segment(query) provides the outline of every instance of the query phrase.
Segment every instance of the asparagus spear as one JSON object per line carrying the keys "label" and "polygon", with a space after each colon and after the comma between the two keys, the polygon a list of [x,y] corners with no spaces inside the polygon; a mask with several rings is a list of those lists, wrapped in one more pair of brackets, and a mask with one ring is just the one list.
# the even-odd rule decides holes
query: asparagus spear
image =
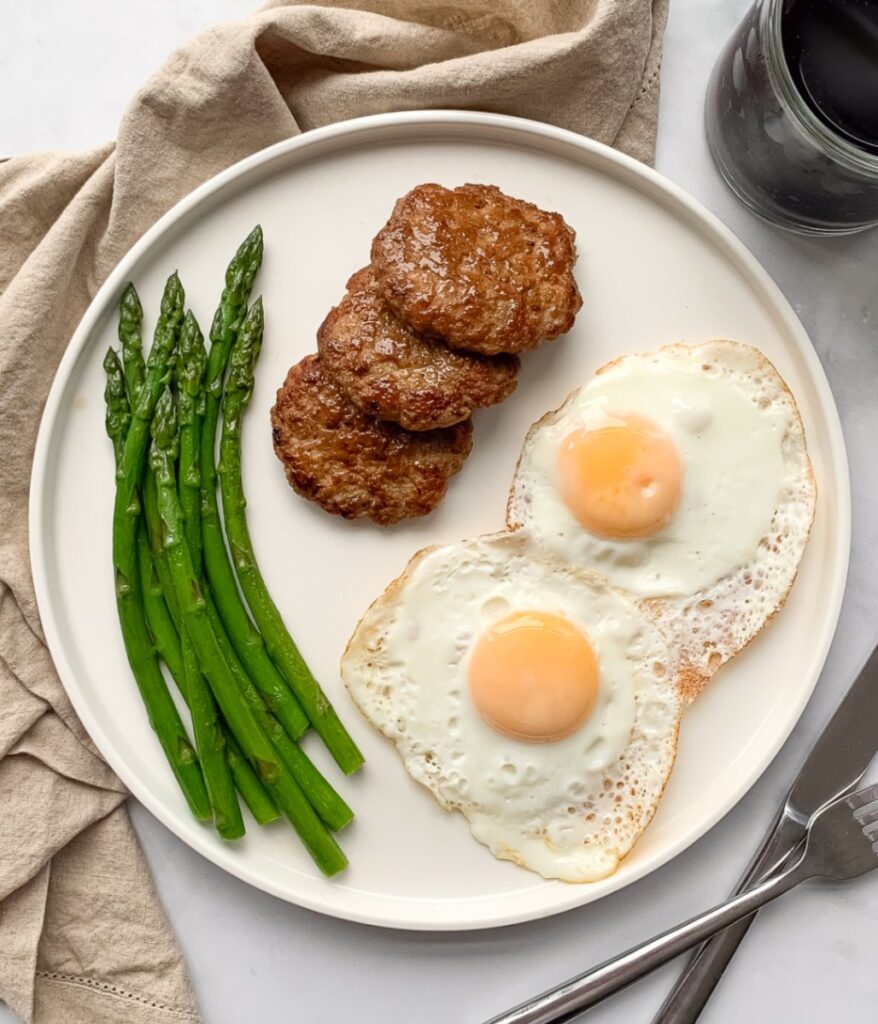
{"label": "asparagus spear", "polygon": [[240,692],[253,711],[263,729],[275,747],[282,761],[300,787],[311,805],[326,825],[334,831],[342,830],[353,818],[353,811],[320,773],[296,741],[291,739],[277,720],[267,709],[261,696],[252,683],[231,646],[208,587],[204,592],[208,616],[221,652]]}
{"label": "asparagus spear", "polygon": [[[209,570],[212,564],[216,571],[210,586],[204,590],[214,631],[228,666],[237,679],[239,688],[256,714],[261,724],[277,748],[279,754],[314,808],[329,827],[338,830],[348,824],[353,816],[352,811],[320,773],[293,739],[299,732],[290,735],[290,708],[299,713],[298,705],[265,650],[258,632],[254,629],[241,601],[229,562],[217,515],[206,535],[205,558]],[[250,671],[250,678],[226,640],[227,632],[222,619],[222,608],[227,611],[231,621],[238,630],[237,636],[245,640],[243,647]],[[214,484],[211,501],[203,502],[203,510],[211,505],[217,514]],[[211,455],[210,466],[203,468],[203,472],[214,473],[214,463]],[[212,585],[217,578],[221,584],[218,595]],[[212,599],[214,594],[221,609],[219,615]],[[262,693],[265,704],[254,688],[254,682]],[[287,734],[278,726],[278,720],[286,728]],[[216,415],[211,420],[215,431]],[[181,459],[181,475],[185,472]]]}
{"label": "asparagus spear", "polygon": [[[186,534],[196,571],[200,573],[201,558],[200,497],[198,462],[199,400],[206,363],[203,336],[192,312],[188,310],[183,322],[177,354],[176,378],[180,419],[180,457],[178,486]],[[181,622],[179,635],[185,681],[198,751],[201,758],[218,831],[226,839],[240,838],[245,831],[226,754],[225,736],[220,724],[217,709],[210,690],[201,673],[193,645],[185,625]]]}
{"label": "asparagus spear", "polygon": [[[226,838],[236,838],[243,834],[243,822],[240,816],[213,703],[203,679],[200,685],[184,685],[181,690],[194,712],[196,743],[217,829]],[[142,522],[138,526],[136,541],[141,594],[146,619],[157,649],[168,657],[175,657],[170,648],[171,635],[177,645],[177,638],[169,619]],[[119,334],[123,347],[124,367],[128,372],[127,385],[128,393],[136,398],[143,383],[145,370],[143,361],[141,334],[142,310],[133,286],[129,285],[122,297],[120,308]],[[108,432],[113,428],[112,437],[119,457],[127,427],[119,412],[123,406],[129,412],[121,368],[115,354],[109,351],[104,365],[107,372],[107,402]],[[197,664],[190,658],[189,672],[197,671]],[[208,704],[202,707],[205,697]]]}
{"label": "asparagus spear", "polygon": [[184,321],[177,353],[176,381],[178,390],[178,411],[180,430],[179,491],[184,517],[186,537],[195,570],[200,575],[202,570],[199,444],[204,408],[204,396],[203,385],[207,362],[207,356],[203,335],[193,314],[189,310]]}
{"label": "asparagus spear", "polygon": [[171,392],[166,388],[156,409],[152,424],[153,442],[150,451],[150,464],[156,477],[158,505],[163,527],[168,564],[184,622],[228,724],[254,768],[300,836],[320,869],[327,875],[332,875],[345,868],[347,860],[332,835],[327,830],[284,765],[248,703],[244,700],[219,648],[207,614],[207,609],[185,540],[182,517],[171,456],[176,430],[174,403]]}
{"label": "asparagus spear", "polygon": [[139,577],[147,626],[157,653],[168,666],[188,706],[188,694],[182,674],[183,665],[178,636],[170,618],[145,531],[138,530],[137,554]]}
{"label": "asparagus spear", "polygon": [[121,461],[125,441],[131,421],[130,405],[126,394],[125,383],[122,366],[115,351],[109,347],[102,363],[106,378],[104,395],[106,408],[105,423],[106,432],[113,444],[115,461],[117,472]]}
{"label": "asparagus spear", "polygon": [[118,329],[118,335],[121,346],[125,380],[129,401],[132,406],[143,382],[145,371],[142,343],[142,325],[143,313],[140,301],[133,284],[129,283],[121,296]]}
{"label": "asparagus spear", "polygon": [[[161,521],[158,514],[156,484],[152,473],[148,468],[144,479],[142,500],[154,572],[165,600],[146,604],[147,620],[158,650],[188,704],[188,698],[179,636],[182,625],[182,618],[171,579],[163,546]],[[276,820],[280,816],[276,804],[243,754],[227,727],[223,725],[226,755],[237,788],[258,824],[266,824]]]}
{"label": "asparagus spear", "polygon": [[[136,397],[143,382],[145,371],[142,349],[142,309],[134,286],[129,284],[120,301],[119,337],[122,345],[122,364],[113,349],[109,349],[103,364],[106,372],[107,429],[113,441],[118,466],[131,419],[129,401],[126,392]],[[137,545],[142,594],[147,625],[158,653],[165,662],[188,704],[178,630],[165,602],[170,595],[170,587],[162,587],[160,568],[164,563],[160,536],[156,537],[155,551],[151,549],[144,523],[138,528]],[[227,757],[235,784],[258,824],[266,824],[277,819],[279,814],[273,801],[227,730],[223,729]]]}
{"label": "asparagus spear", "polygon": [[223,401],[223,421],[220,450],[219,474],[225,524],[237,578],[257,626],[261,632],[270,655],[299,699],[313,725],[340,767],[348,775],[362,767],[363,757],[303,659],[267,589],[256,559],[248,529],[245,511],[246,506],[241,473],[241,429],[243,413],[252,395],[255,363],[261,348],[264,329],[264,317],[261,299],[257,299],[246,315],[231,351],[230,368]]}
{"label": "asparagus spear", "polygon": [[[132,418],[121,452],[117,473],[113,521],[113,557],[116,576],[117,607],[128,659],[153,728],[195,817],[202,819],[210,818],[210,806],[198,760],[166,685],[147,629],[139,584],[136,549],[140,515],[138,485],[144,464],[149,436],[149,425],[169,364],[176,341],[176,326],[182,313],[183,290],[175,273],[167,282],[162,301],[162,310],[142,387],[132,408]],[[119,390],[115,384],[113,394]]]}
{"label": "asparagus spear", "polygon": [[[223,838],[230,839],[241,838],[245,831],[225,751],[224,739],[219,727],[217,711],[211,692],[201,672],[185,619],[180,625],[179,638],[183,665],[184,693],[188,699],[196,745],[217,829]],[[178,447],[178,435],[175,422],[174,434],[168,434],[167,459],[172,474]],[[184,322],[183,333],[192,332],[192,318]],[[171,544],[171,539],[165,534],[165,545]],[[160,406],[156,407],[156,417],[161,415]]]}
{"label": "asparagus spear", "polygon": [[259,778],[254,769],[244,756],[235,739],[224,724],[223,728],[226,740],[226,754],[237,789],[258,825],[266,825],[279,819],[280,813],[274,800]]}
{"label": "asparagus spear", "polygon": [[[222,655],[242,695],[250,706],[278,753],[285,766],[291,773],[310,803],[327,826],[336,831],[346,826],[353,818],[352,810],[321,774],[295,741],[290,738],[275,717],[268,711],[262,698],[235,654],[213,600],[209,586],[203,580],[199,580],[206,605],[209,620]],[[181,617],[163,546],[163,529],[158,511],[156,481],[153,473],[148,470],[144,480],[143,493],[143,509],[152,548],[154,561],[168,607],[177,624],[177,634],[182,632]],[[187,684],[184,679],[181,684],[183,655],[179,655],[180,675],[174,673],[174,663],[165,658],[183,693]]]}
{"label": "asparagus spear", "polygon": [[228,356],[245,312],[247,299],[262,258],[262,229],[257,227],[242,244],[228,267],[225,287],[211,327],[211,346],[207,366],[205,407],[201,430],[200,459],[201,491],[201,522],[204,564],[212,593],[224,625],[239,658],[253,682],[262,693],[268,706],[292,739],[300,737],[308,727],[308,720],[299,703],[265,649],[263,639],[253,624],[239,593],[226,548],[219,515],[215,458],[216,434]]}
{"label": "asparagus spear", "polygon": [[[129,400],[127,396],[122,363],[114,350],[109,348],[103,362],[106,378],[105,393],[106,417],[105,421],[106,431],[113,443],[117,472],[120,464],[125,441],[131,421]],[[138,572],[142,591],[142,597],[147,625],[158,653],[168,662],[163,642],[166,637],[163,617],[167,617],[167,612],[156,575],[143,522],[138,524],[137,545]],[[174,640],[177,645],[176,652],[179,657],[179,645],[174,635]]]}
{"label": "asparagus spear", "polygon": [[[222,722],[219,727],[222,731],[226,758],[236,787],[257,823],[263,825],[277,820],[279,813],[273,800],[260,781],[254,770],[243,756],[236,742]],[[188,705],[182,653],[178,632],[170,615],[165,599],[163,595],[157,600],[145,601],[147,622],[160,655],[167,665]],[[151,557],[150,566],[153,570],[153,587],[159,582]]]}
{"label": "asparagus spear", "polygon": [[[209,587],[201,580],[209,620],[222,655],[242,695],[252,709],[263,729],[275,747],[284,765],[291,773],[312,806],[326,825],[334,831],[344,828],[353,818],[352,810],[315,767],[296,741],[291,739],[277,720],[267,709],[262,698],[239,661],[230,642],[211,596]],[[145,509],[150,510],[145,498]]]}
{"label": "asparagus spear", "polygon": [[[130,405],[126,390],[123,367],[116,352],[111,348],[106,353],[103,363],[106,378],[105,393],[106,417],[105,421],[106,431],[113,443],[116,468],[118,472],[125,441],[131,421]],[[150,632],[159,655],[165,657],[160,641],[161,633],[152,628],[152,619],[158,620],[162,613],[167,614],[156,577],[142,521],[138,526],[136,542],[137,546],[138,569],[145,615]]]}
{"label": "asparagus spear", "polygon": [[[143,310],[133,283],[129,283],[121,296],[119,308],[118,336],[121,344],[122,360],[120,367],[118,358],[112,349],[108,351],[104,364],[107,380],[106,400],[108,418],[111,410],[110,388],[114,390],[113,401],[118,402],[124,399],[128,417],[120,436],[114,437],[117,469],[121,460],[121,451],[130,423],[130,405],[135,402],[146,375],[142,344],[142,328]],[[137,544],[138,562],[144,608],[147,624],[158,654],[166,661],[164,620],[167,614],[145,532],[145,525],[142,521],[138,526]]]}
{"label": "asparagus spear", "polygon": [[[209,586],[203,580],[199,580],[211,625],[221,653],[242,695],[253,711],[286,767],[291,773],[310,803],[327,826],[336,831],[346,826],[353,818],[352,810],[323,777],[297,743],[289,737],[275,717],[268,711],[262,698],[235,654],[213,600]],[[153,472],[147,471],[143,487],[143,508],[155,564],[167,605],[176,624],[177,634],[182,632],[181,616],[163,545],[163,530],[158,510],[156,481]],[[182,677],[182,653],[176,663],[166,657],[166,662],[185,695],[186,682]],[[175,663],[181,668],[179,674],[174,671]]]}

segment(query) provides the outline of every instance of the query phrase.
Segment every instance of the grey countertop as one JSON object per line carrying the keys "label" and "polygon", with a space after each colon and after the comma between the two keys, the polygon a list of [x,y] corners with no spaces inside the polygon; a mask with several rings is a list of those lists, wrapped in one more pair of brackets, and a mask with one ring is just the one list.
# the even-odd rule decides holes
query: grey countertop
{"label": "grey countertop", "polygon": [[[131,811],[166,907],[186,952],[208,1024],[359,1021],[392,1024],[471,1024],[716,902],[731,888],[813,739],[878,636],[878,399],[878,231],[842,240],[804,240],[766,227],[738,205],[714,172],[702,133],[702,99],[712,61],[748,5],[746,0],[673,0],[664,57],[658,169],[708,206],[738,234],[770,272],[800,315],[822,359],[841,413],[851,465],[854,515],[853,548],[848,589],[838,632],[820,684],[791,739],[755,787],[723,821],[673,862],[623,891],[555,919],[482,933],[430,935],[382,931],[320,917],[253,890],[194,854],[136,803]],[[243,14],[255,5],[249,0],[127,0],[45,0],[39,5],[6,3],[2,5],[5,37],[17,40],[0,65],[0,96],[15,90],[28,101],[0,106],[0,149],[5,156],[34,149],[87,147],[111,137],[128,96],[176,44],[214,21]],[[704,1016],[704,1023],[873,1021],[878,1011],[878,882],[873,876],[838,888],[811,885],[764,911]],[[647,1024],[676,973],[672,965],[591,1013],[596,1024]],[[11,1013],[0,1005],[0,1024],[13,1021]]]}

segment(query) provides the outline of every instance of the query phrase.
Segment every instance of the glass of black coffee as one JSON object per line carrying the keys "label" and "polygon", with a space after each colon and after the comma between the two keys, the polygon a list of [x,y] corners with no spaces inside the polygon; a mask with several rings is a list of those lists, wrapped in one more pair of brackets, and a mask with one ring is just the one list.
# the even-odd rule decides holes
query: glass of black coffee
{"label": "glass of black coffee", "polygon": [[723,51],[712,74],[706,100],[706,131],[713,159],[727,184],[752,211],[776,225],[805,234],[847,234],[878,225],[878,0],[757,0]]}

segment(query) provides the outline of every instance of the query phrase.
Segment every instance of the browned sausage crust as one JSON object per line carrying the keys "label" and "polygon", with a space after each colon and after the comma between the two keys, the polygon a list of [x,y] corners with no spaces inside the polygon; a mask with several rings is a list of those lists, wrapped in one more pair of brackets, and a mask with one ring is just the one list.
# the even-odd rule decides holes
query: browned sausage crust
{"label": "browned sausage crust", "polygon": [[572,271],[576,258],[575,235],[559,214],[543,211],[534,205],[505,195],[495,186],[468,184],[450,191],[434,183],[417,186],[398,201],[387,224],[373,240],[371,255],[378,286],[392,311],[416,331],[441,337],[452,347],[488,355],[519,352],[534,348],[542,341],[569,331],[582,302]]}
{"label": "browned sausage crust", "polygon": [[410,430],[421,431],[448,426],[467,419],[475,409],[504,401],[516,388],[519,358],[511,354],[488,357],[451,350],[439,340],[430,339],[411,330],[392,313],[377,290],[373,272],[369,266],[355,273],[348,282],[348,291],[339,305],[332,309],[318,330],[318,348],[323,368],[359,409],[380,419],[395,421]]}
{"label": "browned sausage crust", "polygon": [[362,413],[344,395],[324,371],[317,355],[308,356],[289,370],[271,413],[275,453],[283,463],[288,481],[298,493],[320,504],[326,511],[347,518],[367,517],[385,526],[410,517],[426,515],[438,505],[444,495],[450,478],[460,469],[472,446],[472,424],[470,420],[440,430],[412,433],[395,424],[378,421]]}

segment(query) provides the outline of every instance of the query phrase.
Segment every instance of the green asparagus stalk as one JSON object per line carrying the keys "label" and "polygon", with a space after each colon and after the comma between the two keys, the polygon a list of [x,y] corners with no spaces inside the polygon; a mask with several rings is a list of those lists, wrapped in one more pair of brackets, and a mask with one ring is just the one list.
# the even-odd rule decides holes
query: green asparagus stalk
{"label": "green asparagus stalk", "polygon": [[113,521],[113,558],[116,577],[116,601],[127,656],[153,728],[195,817],[201,819],[210,818],[210,806],[198,759],[165,683],[146,624],[137,565],[137,541],[140,519],[138,486],[147,452],[150,420],[168,372],[171,356],[176,343],[176,327],[182,314],[183,291],[176,273],[168,280],[162,302],[162,310],[142,387],[132,408],[132,418],[121,452],[117,473]]}
{"label": "green asparagus stalk", "polygon": [[[121,437],[123,446],[130,421],[130,406],[136,399],[144,380],[145,372],[142,338],[143,309],[133,283],[129,283],[121,296],[119,308],[118,335],[121,345],[122,360],[120,368],[111,370],[107,360],[112,356],[118,365],[118,358],[113,350],[109,350],[103,366],[107,375],[107,388],[113,387],[119,393],[119,383],[113,383],[120,375],[124,375],[121,394],[127,395],[128,422]],[[164,658],[165,654],[162,645],[165,635],[164,631],[152,628],[154,623],[163,622],[162,617],[167,614],[145,532],[145,526],[142,521],[138,526],[137,544],[138,548],[138,562],[146,620],[159,656]],[[105,393],[108,415],[110,411],[110,397]],[[120,450],[116,457],[117,469],[121,460]]]}
{"label": "green asparagus stalk", "polygon": [[[212,694],[200,670],[194,648],[185,625],[181,623],[179,636],[185,681],[196,742],[213,808],[217,830],[226,839],[240,838],[245,832],[229,764],[226,757],[225,740]],[[188,311],[183,321],[177,353],[176,381],[178,389],[178,409],[180,413],[180,452],[178,486],[186,534],[196,571],[200,574],[200,496],[198,462],[198,404],[206,362],[203,336],[192,312]]]}
{"label": "green asparagus stalk", "polygon": [[[123,362],[111,348],[104,360],[107,382],[105,395],[107,402],[107,430],[113,442],[118,467],[131,419],[128,393],[136,397],[143,382],[145,371],[142,348],[142,310],[134,285],[128,285],[120,301],[119,336],[122,346]],[[160,536],[156,537],[155,551],[146,535],[144,523],[138,529],[138,559],[147,626],[159,655],[165,662],[188,704],[178,631],[179,615],[173,618],[166,603],[171,588],[162,585],[160,569],[164,562]],[[257,823],[266,824],[278,819],[279,813],[272,799],[226,729],[223,729],[226,747],[226,754],[235,784]]]}
{"label": "green asparagus stalk", "polygon": [[[106,420],[106,431],[113,443],[116,469],[118,470],[131,420],[129,400],[126,391],[123,366],[114,350],[109,348],[103,362],[106,378],[105,392]],[[161,643],[164,633],[153,628],[153,621],[160,622],[163,613],[167,617],[167,612],[155,572],[143,523],[138,524],[136,541],[139,577],[142,589],[142,597],[147,624],[158,654],[164,658],[165,654]]]}
{"label": "green asparagus stalk", "polygon": [[230,353],[230,368],[223,400],[223,422],[220,448],[219,475],[225,525],[237,579],[258,628],[261,632],[269,653],[304,708],[312,724],[345,774],[356,772],[363,765],[363,757],[303,659],[267,589],[256,559],[246,519],[246,505],[241,472],[241,431],[243,414],[252,394],[255,364],[261,348],[264,329],[264,317],[261,299],[257,299],[246,315]]}
{"label": "green asparagus stalk", "polygon": [[142,325],[143,313],[140,301],[133,284],[129,283],[121,297],[118,328],[118,335],[121,346],[125,380],[129,401],[132,406],[143,382],[145,370],[142,342]]}
{"label": "green asparagus stalk", "polygon": [[121,463],[125,440],[131,423],[130,405],[126,394],[125,383],[122,366],[115,351],[109,347],[103,361],[106,380],[104,393],[106,413],[105,418],[105,426],[107,434],[113,443],[116,470]]}
{"label": "green asparagus stalk", "polygon": [[[164,598],[161,602],[146,603],[147,621],[158,651],[188,704],[187,682],[184,672],[183,657],[179,638],[182,627],[182,618],[171,579],[163,546],[161,522],[158,514],[156,485],[153,474],[148,469],[144,479],[142,500],[154,573]],[[280,816],[276,804],[243,754],[227,727],[222,725],[226,755],[237,789],[258,824],[267,824],[276,820]]]}
{"label": "green asparagus stalk", "polygon": [[279,819],[280,813],[275,802],[260,780],[254,769],[244,756],[234,738],[224,725],[226,740],[226,754],[237,789],[258,825],[269,824]]}
{"label": "green asparagus stalk", "polygon": [[[219,727],[217,710],[210,690],[201,672],[185,618],[181,623],[179,635],[183,666],[184,689],[190,709],[197,752],[200,760],[217,830],[222,837],[228,839],[241,838],[245,831],[225,751],[224,737]],[[175,428],[174,436],[168,435],[167,458],[172,473],[178,449],[178,435]],[[183,325],[183,333],[191,332],[194,320],[190,317]],[[160,406],[156,406],[156,417],[162,415]],[[166,534],[164,540],[166,545],[170,542]]]}
{"label": "green asparagus stalk", "polygon": [[[157,652],[169,664],[167,653],[173,658],[175,651],[166,652],[165,643],[168,633],[165,624],[168,614],[152,560],[144,523],[138,523],[137,547],[138,572],[142,590],[142,597],[147,624]],[[126,391],[123,367],[116,352],[112,348],[107,351],[103,364],[106,376],[105,396],[106,414],[106,431],[113,443],[117,472],[120,464],[125,441],[131,421],[129,400]],[[177,659],[182,670],[182,662],[179,658],[179,644],[174,633]]]}
{"label": "green asparagus stalk", "polygon": [[[264,648],[261,638],[252,625],[240,599],[216,515],[216,531],[209,530],[205,549],[208,565],[219,563],[219,575],[215,574],[221,583],[217,604],[226,609],[242,640],[249,674],[226,641],[227,631],[212,599],[215,593],[212,587],[203,587],[214,632],[228,666],[237,679],[239,687],[277,749],[282,759],[323,821],[334,830],[342,829],[353,817],[352,811],[320,773],[293,739],[300,734],[298,728],[291,733],[290,711],[300,716],[300,709]],[[188,475],[181,442],[180,481]],[[190,391],[194,390],[194,372],[183,375],[193,381]],[[188,347],[181,336],[180,354]],[[212,507],[217,511],[214,486]],[[192,332],[190,341],[196,345],[197,337]],[[213,460],[211,456],[209,472],[213,473]],[[262,695],[256,692],[254,682]]]}
{"label": "green asparagus stalk", "polygon": [[244,317],[255,277],[262,262],[264,244],[261,226],[257,225],[240,246],[226,270],[225,286],[210,329],[211,349],[207,374],[207,389],[218,405],[222,395],[225,372],[230,350]]}
{"label": "green asparagus stalk", "polygon": [[[236,838],[243,834],[243,822],[240,816],[213,703],[208,690],[202,679],[201,685],[184,685],[181,690],[193,710],[197,749],[217,828],[225,838]],[[146,620],[157,650],[167,658],[175,658],[171,645],[171,636],[179,651],[179,642],[169,618],[144,529],[140,522],[136,540],[141,594]],[[123,348],[124,367],[128,372],[128,393],[136,397],[144,379],[141,333],[142,311],[134,287],[129,285],[121,299],[119,333]],[[109,353],[105,363],[107,374],[107,410],[108,419],[119,407],[125,395],[124,386],[120,388],[121,368],[116,357],[114,366]],[[118,428],[113,433],[114,444],[118,450],[119,432]],[[189,673],[198,670],[190,657]],[[197,701],[206,698],[209,703],[202,708]],[[184,671],[186,658],[181,658]]]}
{"label": "green asparagus stalk", "polygon": [[[284,764],[296,780],[309,802],[327,826],[336,831],[345,827],[353,818],[353,811],[320,773],[297,743],[289,737],[278,721],[268,710],[260,693],[255,687],[234,651],[213,600],[209,585],[200,580],[209,620],[222,655],[242,695],[253,711],[278,753]],[[156,565],[168,607],[177,623],[177,633],[181,631],[179,607],[162,547],[162,524],[158,513],[156,484],[154,474],[148,471],[143,488],[143,507]],[[179,681],[172,662],[166,657],[173,676]]]}
{"label": "green asparagus stalk", "polygon": [[183,323],[177,357],[176,381],[178,390],[178,412],[180,428],[179,493],[184,516],[186,537],[195,570],[200,575],[202,571],[200,474],[199,450],[200,436],[205,404],[204,379],[207,363],[207,355],[203,335],[193,314],[189,310]]}
{"label": "green asparagus stalk", "polygon": [[[263,825],[277,820],[279,813],[273,800],[260,781],[254,770],[243,756],[237,744],[225,726],[221,723],[226,757],[236,788],[258,824]],[[158,650],[188,705],[182,651],[180,647],[179,636],[163,596],[159,600],[145,600],[147,623]],[[153,587],[159,582],[150,558],[150,565],[153,569]],[[158,590],[163,595],[163,587]]]}
{"label": "green asparagus stalk", "polygon": [[227,551],[219,514],[215,457],[217,426],[229,353],[246,310],[246,303],[262,258],[262,233],[258,226],[243,243],[228,267],[225,287],[210,331],[211,343],[206,375],[204,416],[201,425],[200,455],[201,499],[201,522],[204,564],[212,593],[224,625],[237,655],[271,711],[281,723],[291,739],[298,739],[309,726],[308,718],[267,652],[262,638],[252,622],[239,593]]}
{"label": "green asparagus stalk", "polygon": [[241,838],[246,832],[238,801],[230,766],[226,756],[225,738],[220,723],[218,712],[211,692],[201,672],[195,650],[184,625],[180,638],[183,661],[183,670],[196,744],[218,833],[226,840]]}
{"label": "green asparagus stalk", "polygon": [[178,636],[170,617],[145,531],[138,530],[137,550],[139,577],[146,620],[148,629],[159,657],[166,663],[188,706],[188,695],[182,675],[183,665]]}
{"label": "green asparagus stalk", "polygon": [[151,419],[160,394],[171,373],[174,354],[183,317],[185,296],[179,277],[174,272],[167,282],[162,296],[160,315],[155,329],[153,343],[147,362],[142,385],[134,395],[129,397],[131,407],[132,421],[126,440],[120,471],[127,487],[132,493],[136,490],[146,459],[149,440]]}
{"label": "green asparagus stalk", "polygon": [[246,755],[322,871],[329,876],[335,874],[346,866],[347,860],[333,837],[323,824],[286,768],[252,710],[242,696],[222,654],[208,618],[207,609],[185,540],[183,520],[171,455],[176,431],[174,403],[170,390],[166,389],[156,409],[152,425],[153,442],[150,451],[150,464],[156,477],[158,506],[162,522],[168,564],[185,625],[194,644],[199,661],[214,689],[214,693],[228,724]]}
{"label": "green asparagus stalk", "polygon": [[[163,600],[161,586],[157,577],[143,523],[138,525],[137,548],[138,570],[147,625],[158,654],[168,663],[174,678],[179,678],[172,665],[172,661],[176,662],[182,673],[182,663],[177,636]],[[116,467],[118,471],[131,418],[122,365],[116,352],[109,348],[103,362],[106,378],[105,394],[106,416],[105,424],[107,433],[113,443]],[[169,637],[173,632],[173,646],[168,648]]]}
{"label": "green asparagus stalk", "polygon": [[282,761],[302,790],[311,805],[326,825],[334,831],[342,830],[353,818],[353,811],[317,769],[296,741],[291,739],[277,720],[268,710],[260,694],[253,685],[230,643],[208,588],[204,592],[209,619],[222,654],[240,692],[253,711],[263,729],[275,747]]}
{"label": "green asparagus stalk", "polygon": [[[200,580],[209,620],[222,655],[242,695],[252,709],[285,765],[325,824],[336,832],[345,827],[353,818],[353,811],[320,773],[297,743],[289,737],[278,721],[267,709],[260,693],[255,687],[234,651],[213,600],[209,586]],[[181,631],[179,608],[162,546],[162,524],[158,513],[156,484],[154,474],[148,471],[143,488],[143,506],[155,562],[167,605],[177,624],[177,633]],[[185,679],[182,684],[171,659],[165,658],[180,688],[185,689]]]}
{"label": "green asparagus stalk", "polygon": [[[202,570],[201,532],[201,471],[199,463],[199,447],[204,409],[204,375],[207,368],[207,351],[204,345],[204,337],[193,313],[189,311],[184,318],[177,354],[177,407],[180,423],[180,453],[177,485],[184,522],[186,539],[196,572],[200,577]],[[275,821],[280,815],[276,805],[240,751],[234,737],[223,733],[228,763],[237,779],[239,789],[257,821]],[[183,645],[183,659],[190,658],[189,673],[199,671],[197,663],[192,665],[195,652],[191,640]],[[202,686],[214,709],[213,699],[202,679]]]}

